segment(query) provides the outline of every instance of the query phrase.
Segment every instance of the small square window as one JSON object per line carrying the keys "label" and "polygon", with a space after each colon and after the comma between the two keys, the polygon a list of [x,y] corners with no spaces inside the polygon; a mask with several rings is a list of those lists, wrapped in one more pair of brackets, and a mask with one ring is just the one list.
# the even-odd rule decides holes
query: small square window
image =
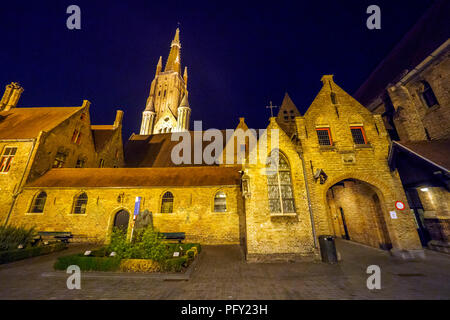
{"label": "small square window", "polygon": [[331,137],[330,130],[329,128],[317,128],[316,130],[318,138],[319,144],[319,145],[328,146],[332,145],[332,141]]}
{"label": "small square window", "polygon": [[350,127],[354,143],[356,144],[363,145],[367,144],[367,142],[363,128],[364,127]]}

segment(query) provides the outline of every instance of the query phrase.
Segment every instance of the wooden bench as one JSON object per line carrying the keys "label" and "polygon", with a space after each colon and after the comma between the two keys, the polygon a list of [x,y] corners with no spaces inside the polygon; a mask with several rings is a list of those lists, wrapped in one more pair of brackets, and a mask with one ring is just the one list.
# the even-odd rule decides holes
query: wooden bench
{"label": "wooden bench", "polygon": [[72,236],[71,232],[38,232],[38,236],[39,236],[42,238],[48,238],[52,237],[53,238],[62,241],[60,242],[68,243],[69,241],[69,239],[73,238],[73,234]]}
{"label": "wooden bench", "polygon": [[163,237],[167,240],[178,240],[178,243],[181,243],[182,240],[185,240],[185,233],[183,232],[176,232],[174,233],[162,233]]}

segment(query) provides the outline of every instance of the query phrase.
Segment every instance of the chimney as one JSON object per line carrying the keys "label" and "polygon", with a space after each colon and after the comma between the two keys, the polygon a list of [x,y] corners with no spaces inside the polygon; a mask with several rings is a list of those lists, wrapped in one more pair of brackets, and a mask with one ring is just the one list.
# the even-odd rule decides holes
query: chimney
{"label": "chimney", "polygon": [[0,110],[4,111],[8,111],[12,108],[16,107],[18,102],[21,95],[24,90],[19,84],[20,83],[13,82],[12,83],[6,86],[4,94],[0,102]]}
{"label": "chimney", "polygon": [[122,121],[124,112],[121,110],[117,110],[116,112],[116,116],[113,126],[115,128],[117,128],[122,125]]}

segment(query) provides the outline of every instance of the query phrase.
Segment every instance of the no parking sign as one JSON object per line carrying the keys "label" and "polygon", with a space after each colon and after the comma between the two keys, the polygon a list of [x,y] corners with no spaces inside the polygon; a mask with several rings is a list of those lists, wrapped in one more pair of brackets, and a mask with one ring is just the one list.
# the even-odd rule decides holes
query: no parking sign
{"label": "no parking sign", "polygon": [[396,201],[395,204],[396,209],[400,210],[401,211],[405,209],[405,204],[401,201]]}

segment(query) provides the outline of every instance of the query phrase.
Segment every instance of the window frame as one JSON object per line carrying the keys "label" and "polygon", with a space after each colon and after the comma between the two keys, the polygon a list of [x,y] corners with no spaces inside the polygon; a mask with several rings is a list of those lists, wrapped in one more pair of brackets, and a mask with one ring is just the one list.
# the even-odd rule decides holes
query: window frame
{"label": "window frame", "polygon": [[[222,190],[219,190],[215,192],[213,198],[213,212],[218,213],[223,213],[228,212],[227,203],[227,197],[226,193]],[[226,208],[222,211],[220,211],[216,210],[216,199],[223,199],[221,198],[217,198],[218,194],[222,194],[224,195],[223,200],[224,198],[224,208]]]}
{"label": "window frame", "polygon": [[[42,190],[35,194],[35,195],[32,200],[31,204],[29,208],[28,213],[37,214],[42,214],[44,213],[46,201],[48,197],[47,193],[44,191]],[[43,201],[42,207],[42,211],[36,211],[37,206],[36,203],[36,202],[38,199],[42,194],[45,194],[45,197]]]}
{"label": "window frame", "polygon": [[[83,191],[83,192],[77,194],[74,198],[74,199],[71,212],[72,215],[86,215],[88,200],[89,198],[86,192]],[[77,207],[83,208],[83,203],[82,203],[79,205],[78,206],[78,202],[83,195],[85,195],[84,211],[82,212],[75,212]],[[82,200],[84,200],[83,198]]]}
{"label": "window frame", "polygon": [[[368,145],[368,141],[365,133],[364,126],[350,126],[350,129],[353,141],[355,145]],[[361,132],[364,140],[364,144],[360,144],[355,142],[355,139],[353,135],[352,129],[360,129]]]}
{"label": "window frame", "polygon": [[[316,130],[316,134],[318,139],[319,146],[333,146],[334,144],[333,140],[331,136],[331,132],[330,127],[316,127],[315,130]],[[329,137],[330,144],[322,144],[320,143],[320,139],[318,133],[318,131],[326,131],[328,134],[328,139]]]}
{"label": "window frame", "polygon": [[[7,174],[10,172],[11,166],[15,157],[16,153],[17,155],[18,147],[16,146],[5,146],[3,149],[2,153],[0,156],[0,174]],[[8,149],[12,149],[14,152],[12,155],[11,152],[7,155],[4,155]]]}
{"label": "window frame", "polygon": [[[439,105],[439,102],[434,91],[428,81],[423,80],[422,82],[421,80],[422,86],[422,90],[420,91],[420,95],[422,99],[422,100],[427,108],[431,108],[437,105]],[[434,103],[432,104],[429,103],[429,99],[432,99]]]}
{"label": "window frame", "polygon": [[[269,209],[270,215],[275,216],[288,216],[297,215],[296,205],[295,202],[295,198],[294,187],[292,179],[292,167],[289,162],[287,157],[279,151],[277,151],[279,155],[279,159],[283,158],[286,163],[288,167],[287,169],[280,169],[279,163],[277,166],[277,170],[276,173],[277,179],[278,199],[280,206],[282,212],[272,212],[271,210],[270,201],[276,198],[270,198],[269,186],[275,186],[275,184],[269,184],[269,175],[267,175],[267,190],[269,205]],[[283,198],[282,191],[282,186],[287,186],[285,185],[289,185],[292,193],[292,198]],[[281,181],[280,172],[288,172],[289,176],[290,184],[282,184]],[[293,211],[285,211],[284,206],[283,200],[287,200],[292,201]],[[273,154],[274,150],[270,153]]]}
{"label": "window frame", "polygon": [[[170,191],[166,191],[162,194],[160,204],[160,213],[167,214],[174,213],[174,198],[175,198],[172,192]],[[165,199],[167,202],[171,202],[171,209],[172,210],[168,211],[163,210],[163,206],[165,202]],[[169,194],[172,196],[167,198],[164,197],[168,194]],[[172,201],[167,201],[170,200]]]}

